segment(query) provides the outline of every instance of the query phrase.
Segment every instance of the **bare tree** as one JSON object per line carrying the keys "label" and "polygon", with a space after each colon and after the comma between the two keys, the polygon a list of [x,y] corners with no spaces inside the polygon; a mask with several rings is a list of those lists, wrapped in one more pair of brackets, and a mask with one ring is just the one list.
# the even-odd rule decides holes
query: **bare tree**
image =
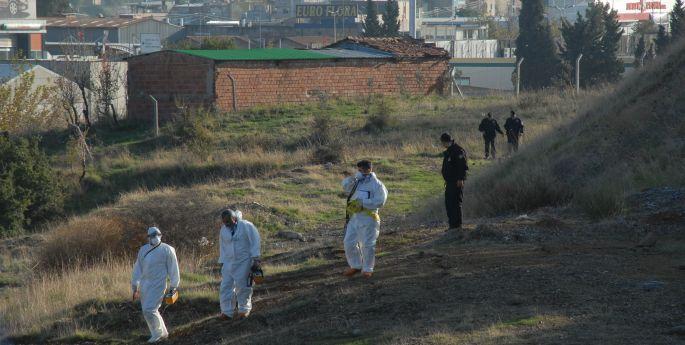
{"label": "bare tree", "polygon": [[74,125],[79,126],[81,115],[77,106],[79,106],[83,103],[80,90],[74,82],[61,75],[55,82],[55,88],[54,97],[56,110],[65,115],[63,116],[68,125]]}
{"label": "bare tree", "polygon": [[88,46],[82,36],[76,37],[72,36],[70,40],[66,42],[62,45],[62,50],[66,56],[67,62],[62,70],[62,75],[68,79],[74,82],[81,96],[83,106],[81,111],[87,127],[92,126],[90,101],[88,95],[93,88],[93,80],[91,70],[92,61],[87,60],[87,57],[92,55],[92,48]]}
{"label": "bare tree", "polygon": [[96,75],[97,85],[95,85],[94,90],[98,104],[97,105],[98,114],[101,116],[108,117],[111,113],[111,117],[115,125],[119,126],[117,111],[114,102],[117,96],[117,92],[121,82],[116,64],[110,61],[106,55],[103,55],[103,57]]}
{"label": "bare tree", "polygon": [[89,129],[87,127],[84,132],[78,125],[71,124],[70,126],[72,130],[73,139],[72,143],[77,155],[82,170],[81,174],[79,178],[79,184],[84,179],[86,175],[88,159],[92,162],[93,158],[90,147],[87,142],[86,138]]}

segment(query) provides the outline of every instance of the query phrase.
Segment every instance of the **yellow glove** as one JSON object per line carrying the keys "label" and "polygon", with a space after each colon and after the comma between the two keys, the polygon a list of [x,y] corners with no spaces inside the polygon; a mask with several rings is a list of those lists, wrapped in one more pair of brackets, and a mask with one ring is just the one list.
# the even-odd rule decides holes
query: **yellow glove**
{"label": "yellow glove", "polygon": [[356,199],[351,201],[350,201],[347,206],[347,210],[349,214],[352,214],[360,212],[363,210],[362,202]]}

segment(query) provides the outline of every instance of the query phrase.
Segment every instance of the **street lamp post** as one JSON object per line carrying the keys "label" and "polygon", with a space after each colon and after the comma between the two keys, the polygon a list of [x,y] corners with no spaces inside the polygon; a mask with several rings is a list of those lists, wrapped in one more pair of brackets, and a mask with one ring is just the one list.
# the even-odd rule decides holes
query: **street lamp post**
{"label": "street lamp post", "polygon": [[338,11],[340,11],[340,9],[333,11],[328,11],[328,13],[333,15],[334,25],[333,24],[334,32],[334,41],[333,43],[337,42],[337,36],[336,21],[336,17],[339,16]]}

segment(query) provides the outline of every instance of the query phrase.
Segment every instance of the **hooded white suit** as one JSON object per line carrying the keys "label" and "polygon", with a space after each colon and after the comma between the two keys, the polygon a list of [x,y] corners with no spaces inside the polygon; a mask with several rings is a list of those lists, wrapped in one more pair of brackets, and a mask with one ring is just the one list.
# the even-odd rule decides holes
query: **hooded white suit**
{"label": "hooded white suit", "polygon": [[176,254],[174,248],[164,243],[160,243],[156,246],[146,244],[140,248],[134,267],[132,275],[132,285],[133,291],[139,290],[143,314],[151,334],[151,341],[158,340],[169,335],[159,311],[166,288],[167,278],[169,278],[171,288],[178,288],[180,281],[179,269]]}
{"label": "hooded white suit", "polygon": [[223,224],[220,230],[220,253],[218,262],[222,264],[222,280],[220,288],[220,302],[221,312],[231,318],[237,305],[238,312],[248,314],[252,309],[251,300],[253,289],[249,277],[254,259],[260,257],[260,236],[255,226],[250,222],[242,219],[242,214],[236,210],[238,217],[237,225],[232,229]]}
{"label": "hooded white suit", "polygon": [[379,235],[380,223],[377,210],[385,204],[387,197],[387,190],[383,183],[376,177],[375,173],[363,176],[359,173],[356,175],[345,178],[342,183],[345,192],[350,193],[354,187],[355,183],[359,181],[356,189],[350,200],[359,200],[363,206],[363,210],[352,215],[347,225],[344,240],[345,251],[348,263],[351,268],[360,269],[364,272],[373,272],[375,261],[375,248],[377,239]]}

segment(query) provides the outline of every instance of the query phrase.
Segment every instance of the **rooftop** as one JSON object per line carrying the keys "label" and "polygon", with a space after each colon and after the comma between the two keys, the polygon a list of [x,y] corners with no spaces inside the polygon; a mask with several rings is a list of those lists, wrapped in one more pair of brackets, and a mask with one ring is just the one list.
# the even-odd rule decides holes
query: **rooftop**
{"label": "rooftop", "polygon": [[649,21],[651,17],[650,13],[619,13],[618,16],[618,21],[621,22],[628,22],[645,21]]}
{"label": "rooftop", "polygon": [[422,58],[426,57],[433,58],[438,57],[445,58],[449,58],[449,53],[444,49],[437,47],[433,44],[426,43],[424,40],[415,39],[408,37],[358,37],[348,37],[345,39],[328,46],[328,48],[338,48],[356,50],[360,48],[368,48],[372,50],[388,53],[397,58]]}
{"label": "rooftop", "polygon": [[89,28],[113,28],[126,27],[130,25],[154,19],[150,17],[136,18],[103,18],[81,17],[50,17],[46,18],[40,18],[46,20],[46,26],[51,27]]}
{"label": "rooftop", "polygon": [[177,52],[209,59],[217,61],[223,61],[272,60],[315,60],[330,59],[334,57],[309,50],[303,50],[279,48],[265,48],[263,49],[243,49],[221,50],[174,50]]}

